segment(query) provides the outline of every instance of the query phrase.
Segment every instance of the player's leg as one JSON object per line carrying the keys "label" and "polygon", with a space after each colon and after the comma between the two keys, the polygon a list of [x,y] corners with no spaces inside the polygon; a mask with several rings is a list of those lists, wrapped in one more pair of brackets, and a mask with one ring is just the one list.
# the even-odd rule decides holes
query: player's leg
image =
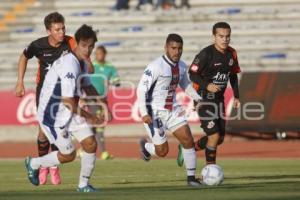
{"label": "player's leg", "polygon": [[193,138],[189,127],[187,124],[184,124],[179,127],[175,129],[177,130],[172,131],[174,136],[177,138],[182,146],[182,153],[184,160],[185,165],[187,174],[187,182],[189,186],[200,186],[200,182],[196,180],[195,176],[197,160],[196,152],[195,151]]}
{"label": "player's leg", "polygon": [[37,170],[41,167],[51,167],[59,165],[61,163],[65,163],[70,162],[74,160],[76,156],[75,148],[71,141],[71,136],[70,138],[66,130],[62,130],[58,128],[49,127],[42,125],[41,125],[43,130],[49,141],[50,141],[56,145],[59,149],[59,151],[54,151],[47,154],[41,157],[31,158],[32,157],[27,157],[25,161],[25,165],[27,169],[28,175],[28,177],[31,183],[35,185],[39,185],[39,170]]}
{"label": "player's leg", "polygon": [[72,131],[72,135],[80,142],[82,148],[81,159],[81,168],[79,178],[79,182],[78,186],[77,191],[82,192],[95,192],[96,190],[89,182],[90,178],[92,175],[95,165],[96,158],[97,142],[93,133],[90,127],[89,128],[87,124],[86,125],[79,129],[75,131]]}
{"label": "player's leg", "polygon": [[154,155],[160,157],[165,157],[168,153],[169,149],[167,140],[163,123],[161,119],[157,117],[153,119],[153,123],[151,124],[144,124],[144,126],[150,139],[151,139],[151,142],[149,142],[145,139],[141,139],[140,142],[140,146],[141,156],[145,161],[149,161],[152,155],[153,156]]}

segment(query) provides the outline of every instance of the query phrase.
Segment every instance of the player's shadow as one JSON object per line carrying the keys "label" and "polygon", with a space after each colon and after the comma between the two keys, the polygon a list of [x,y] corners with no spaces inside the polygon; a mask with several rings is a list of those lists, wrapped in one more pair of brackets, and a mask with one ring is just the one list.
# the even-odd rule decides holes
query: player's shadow
{"label": "player's shadow", "polygon": [[266,179],[270,180],[273,179],[271,180],[278,179],[286,179],[290,178],[294,179],[296,178],[300,178],[300,174],[296,174],[292,175],[290,174],[286,174],[288,175],[279,175],[263,176],[242,176],[230,177],[226,177],[227,180],[245,179],[252,180],[266,180]]}

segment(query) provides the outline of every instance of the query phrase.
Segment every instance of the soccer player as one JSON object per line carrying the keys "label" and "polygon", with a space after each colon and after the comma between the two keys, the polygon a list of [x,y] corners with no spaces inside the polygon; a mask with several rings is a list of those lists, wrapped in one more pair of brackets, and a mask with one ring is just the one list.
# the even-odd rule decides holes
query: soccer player
{"label": "soccer player", "polygon": [[[206,164],[216,164],[217,146],[223,143],[225,132],[225,117],[224,94],[229,79],[234,93],[234,101],[233,106],[237,109],[240,105],[237,73],[241,72],[239,65],[236,50],[229,46],[231,34],[231,28],[229,24],[225,22],[219,22],[213,25],[212,31],[214,43],[203,49],[200,52],[195,58],[189,69],[190,80],[193,82],[193,85],[196,90],[203,98],[202,102],[196,106],[199,117],[201,121],[201,126],[206,135],[195,142],[195,150],[205,150]],[[179,153],[177,159],[178,166],[182,166],[184,158],[181,151],[181,147],[179,145]]]}
{"label": "soccer player", "polygon": [[169,150],[166,134],[166,130],[171,131],[183,146],[183,153],[187,174],[187,182],[189,186],[200,186],[200,184],[195,177],[196,163],[196,156],[193,139],[192,135],[185,116],[185,111],[176,102],[176,89],[178,85],[196,101],[199,101],[201,98],[193,88],[188,78],[186,70],[186,66],[184,62],[180,60],[183,49],[183,41],[181,36],[177,34],[168,34],[165,45],[165,55],[161,56],[148,65],[142,76],[137,89],[137,94],[139,109],[146,130],[151,141],[147,143],[146,139],[141,139],[140,144],[142,158],[148,162],[153,154],[160,157],[165,157]]}
{"label": "soccer player", "polygon": [[[36,105],[38,108],[39,102],[39,98],[41,89],[46,75],[55,60],[59,58],[62,54],[68,52],[75,47],[76,43],[72,37],[65,35],[65,22],[64,18],[59,12],[54,12],[47,15],[44,19],[44,23],[48,36],[40,38],[30,43],[30,45],[26,48],[24,50],[19,59],[18,66],[18,78],[17,83],[15,89],[16,96],[22,97],[25,93],[24,83],[23,81],[28,61],[30,59],[34,56],[38,59],[39,65],[37,74],[36,79],[37,86],[36,87]],[[47,180],[47,176],[50,171],[52,185],[53,184],[56,185],[61,183],[61,180],[58,167],[54,166],[50,168],[40,168],[40,185],[46,184]],[[39,157],[47,154],[50,148],[50,144],[47,138],[39,126],[38,140],[37,138],[38,153]],[[56,145],[51,144],[52,151],[56,151],[57,149]]]}
{"label": "soccer player", "polygon": [[[93,62],[94,73],[91,77],[91,81],[93,85],[96,89],[99,95],[103,98],[107,100],[107,95],[108,91],[107,90],[111,84],[117,87],[121,86],[120,85],[120,79],[117,72],[116,68],[110,63],[106,61],[107,50],[104,46],[100,45],[100,46],[96,47],[95,55],[95,59]],[[93,130],[95,134],[98,146],[101,153],[100,158],[103,160],[111,159],[114,157],[106,151],[104,133],[105,127],[99,127],[97,128],[93,128]],[[103,111],[100,106],[91,106],[92,111],[98,115],[101,116]]]}
{"label": "soccer player", "polygon": [[87,122],[100,125],[104,120],[85,111],[78,106],[79,97],[82,97],[82,90],[86,92],[88,96],[97,95],[96,89],[93,93],[93,88],[88,77],[86,77],[87,71],[87,64],[83,61],[89,57],[97,40],[96,34],[90,26],[83,25],[75,32],[75,37],[77,45],[74,51],[63,55],[57,60],[53,64],[46,76],[42,87],[40,96],[37,116],[39,124],[49,141],[58,147],[58,151],[54,151],[46,155],[36,158],[26,157],[25,164],[30,182],[35,185],[39,185],[39,180],[38,176],[40,167],[50,167],[73,161],[76,157],[76,153],[71,136],[72,135],[79,141],[84,151],[81,160],[81,168],[78,187],[77,191],[82,192],[95,192],[96,190],[90,185],[89,180],[92,174],[95,164],[97,143],[93,133]]}

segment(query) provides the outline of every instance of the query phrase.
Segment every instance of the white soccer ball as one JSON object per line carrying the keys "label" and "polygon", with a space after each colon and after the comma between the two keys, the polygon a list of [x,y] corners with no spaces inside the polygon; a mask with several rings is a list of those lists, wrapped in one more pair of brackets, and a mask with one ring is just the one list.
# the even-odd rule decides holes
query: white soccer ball
{"label": "white soccer ball", "polygon": [[224,180],[224,176],[223,171],[221,167],[215,164],[209,164],[204,167],[201,172],[202,180],[202,184],[210,186],[216,185],[220,185],[223,181]]}

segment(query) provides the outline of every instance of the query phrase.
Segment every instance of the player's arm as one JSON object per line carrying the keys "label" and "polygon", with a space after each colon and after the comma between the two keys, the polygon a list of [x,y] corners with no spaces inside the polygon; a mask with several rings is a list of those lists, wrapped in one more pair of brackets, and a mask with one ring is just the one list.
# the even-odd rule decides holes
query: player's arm
{"label": "player's arm", "polygon": [[25,94],[24,80],[24,76],[26,71],[28,60],[23,53],[20,56],[18,63],[18,77],[17,82],[15,88],[15,92],[16,96],[21,97]]}
{"label": "player's arm", "polygon": [[138,85],[137,92],[137,98],[139,111],[142,117],[142,121],[145,123],[149,124],[152,123],[152,119],[147,110],[147,98],[148,92],[153,84],[155,84],[156,79],[157,81],[158,74],[154,68],[150,66],[146,68],[142,76]]}
{"label": "player's arm", "polygon": [[24,76],[26,71],[28,60],[32,58],[35,54],[36,56],[36,51],[37,49],[35,45],[36,41],[34,41],[26,48],[24,50],[20,56],[19,58],[18,65],[18,77],[15,89],[16,96],[21,97],[25,94],[24,80]]}
{"label": "player's arm", "polygon": [[221,90],[219,86],[214,84],[210,82],[208,78],[203,75],[204,68],[206,67],[207,63],[208,56],[206,52],[203,49],[195,58],[192,63],[189,69],[189,76],[190,80],[194,83],[197,89],[197,93],[198,92],[201,90],[206,90],[213,93],[217,92]]}
{"label": "player's arm", "polygon": [[193,87],[190,81],[186,72],[185,72],[182,79],[181,79],[179,83],[180,87],[184,90],[186,94],[192,98],[193,100],[198,102],[198,101],[202,100],[202,98]]}
{"label": "player's arm", "polygon": [[65,106],[73,113],[75,113],[86,119],[92,124],[100,124],[104,122],[103,118],[100,118],[84,110],[78,106],[78,102],[75,99],[75,97],[62,97],[62,101]]}
{"label": "player's arm", "polygon": [[229,76],[230,84],[233,90],[234,96],[234,108],[238,108],[240,105],[239,97],[239,93],[238,78],[237,73],[239,73],[241,72],[238,61],[236,52],[234,49],[233,54],[233,56],[234,64],[231,70],[231,72]]}

